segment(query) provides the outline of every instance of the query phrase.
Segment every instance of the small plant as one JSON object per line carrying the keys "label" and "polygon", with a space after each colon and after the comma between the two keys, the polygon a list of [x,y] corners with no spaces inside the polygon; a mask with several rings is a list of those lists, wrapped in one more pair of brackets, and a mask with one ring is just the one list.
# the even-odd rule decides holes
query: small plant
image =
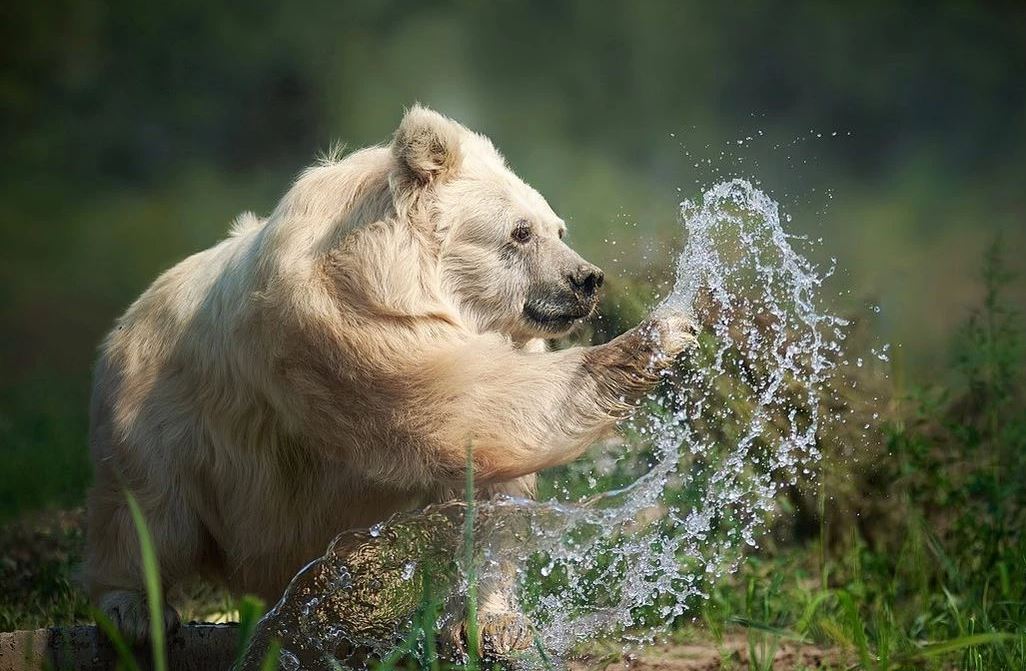
{"label": "small plant", "polygon": [[265,611],[265,606],[262,600],[252,596],[243,596],[238,605],[239,621],[239,639],[236,651],[236,659],[241,659],[249,645],[252,639],[258,624]]}
{"label": "small plant", "polygon": [[149,616],[150,637],[154,671],[167,671],[167,658],[163,611],[165,606],[160,576],[160,571],[152,538],[140,507],[132,494],[126,490],[125,495],[138,537],[146,591]]}
{"label": "small plant", "polygon": [[467,668],[470,671],[477,669],[480,658],[477,616],[477,589],[476,572],[474,560],[474,527],[475,511],[474,504],[475,496],[472,446],[469,442],[466,449],[467,457],[465,499],[466,507],[464,521],[464,565],[467,583],[466,602]]}

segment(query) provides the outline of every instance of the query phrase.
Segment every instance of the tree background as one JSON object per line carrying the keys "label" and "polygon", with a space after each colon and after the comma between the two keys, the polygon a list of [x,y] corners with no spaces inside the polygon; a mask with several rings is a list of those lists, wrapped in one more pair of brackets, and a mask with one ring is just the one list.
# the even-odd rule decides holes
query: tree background
{"label": "tree background", "polygon": [[[491,136],[519,173],[543,193],[571,226],[570,242],[614,278],[665,276],[679,243],[678,201],[719,180],[738,175],[758,181],[792,215],[791,230],[822,241],[811,249],[821,264],[838,263],[828,298],[843,312],[879,305],[879,326],[911,378],[932,372],[948,359],[952,332],[984,292],[977,278],[982,250],[999,234],[1011,269],[1022,271],[1026,225],[1026,5],[1020,2],[855,3],[735,2],[352,2],[142,3],[123,0],[10,0],[0,12],[0,438],[0,519],[43,506],[78,504],[89,479],[85,437],[89,376],[98,343],[115,318],[164,268],[222,238],[239,211],[268,213],[298,171],[337,140],[355,148],[388,140],[405,107],[420,100]],[[1010,287],[1015,303],[1026,304],[1022,280]]]}

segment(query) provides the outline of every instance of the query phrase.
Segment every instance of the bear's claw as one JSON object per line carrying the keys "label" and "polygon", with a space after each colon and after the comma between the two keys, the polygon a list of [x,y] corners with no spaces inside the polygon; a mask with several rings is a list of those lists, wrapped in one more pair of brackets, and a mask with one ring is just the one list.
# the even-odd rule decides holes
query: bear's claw
{"label": "bear's claw", "polygon": [[[486,660],[502,660],[530,647],[534,639],[533,629],[525,616],[521,613],[510,611],[479,614],[477,635],[479,655]],[[470,635],[467,629],[467,622],[463,623],[450,632],[451,644],[458,657],[464,657],[467,653]]]}
{"label": "bear's claw", "polygon": [[[99,609],[111,622],[121,634],[129,645],[139,645],[149,640],[150,634],[150,619],[146,595],[142,592],[123,590],[107,592],[101,599]],[[163,610],[163,629],[168,636],[175,635],[180,627],[180,619],[178,613],[170,606],[165,604]]]}
{"label": "bear's claw", "polygon": [[655,338],[661,355],[671,359],[686,350],[697,345],[699,329],[694,320],[682,313],[666,312],[654,314],[649,322],[652,334]]}
{"label": "bear's claw", "polygon": [[533,631],[527,619],[523,614],[516,612],[502,612],[483,615],[479,623],[479,631],[482,643],[481,648],[484,657],[503,657],[529,648],[533,641]]}

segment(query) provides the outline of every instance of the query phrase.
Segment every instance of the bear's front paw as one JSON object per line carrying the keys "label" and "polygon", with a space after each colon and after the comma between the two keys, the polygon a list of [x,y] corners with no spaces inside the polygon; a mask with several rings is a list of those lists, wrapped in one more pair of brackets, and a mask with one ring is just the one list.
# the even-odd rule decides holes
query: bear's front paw
{"label": "bear's front paw", "polygon": [[652,335],[659,354],[667,358],[671,359],[687,349],[697,346],[698,342],[697,337],[699,330],[697,324],[689,317],[681,313],[655,314],[650,321]]}
{"label": "bear's front paw", "polygon": [[[143,592],[124,590],[118,590],[105,593],[100,600],[99,609],[119,631],[129,645],[141,645],[150,639],[150,619],[146,596]],[[163,610],[163,620],[162,625],[166,634],[170,636],[176,633],[180,626],[179,616],[173,608],[165,604]]]}
{"label": "bear's front paw", "polygon": [[[533,630],[527,618],[521,613],[512,611],[490,613],[479,613],[477,627],[478,652],[483,659],[495,661],[504,659],[529,648],[533,642]],[[470,634],[467,630],[467,623],[464,622],[450,631],[448,645],[456,654],[456,658],[463,658],[467,653]]]}
{"label": "bear's front paw", "polygon": [[526,617],[521,613],[512,611],[481,615],[479,623],[482,656],[488,659],[501,658],[529,648],[533,642],[533,631]]}

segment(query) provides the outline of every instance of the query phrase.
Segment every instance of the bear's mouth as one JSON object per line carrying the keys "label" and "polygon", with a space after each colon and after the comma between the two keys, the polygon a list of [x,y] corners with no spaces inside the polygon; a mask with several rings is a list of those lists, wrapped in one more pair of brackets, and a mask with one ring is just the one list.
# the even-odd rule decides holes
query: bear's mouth
{"label": "bear's mouth", "polygon": [[523,311],[524,316],[531,322],[547,332],[559,332],[567,330],[577,322],[584,319],[590,315],[594,307],[594,303],[583,305],[577,305],[572,308],[542,300],[533,300],[526,302]]}

